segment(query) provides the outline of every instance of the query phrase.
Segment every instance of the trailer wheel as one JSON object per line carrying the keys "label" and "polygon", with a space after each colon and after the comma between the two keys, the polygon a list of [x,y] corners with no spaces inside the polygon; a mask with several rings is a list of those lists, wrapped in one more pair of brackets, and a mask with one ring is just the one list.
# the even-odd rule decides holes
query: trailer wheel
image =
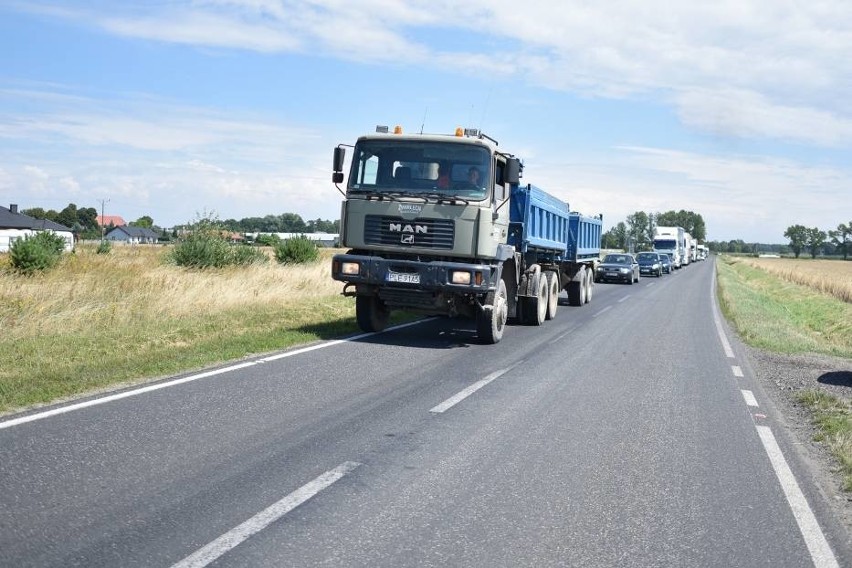
{"label": "trailer wheel", "polygon": [[546,320],[552,320],[556,316],[558,304],[558,299],[560,290],[559,283],[559,275],[555,272],[546,272],[547,288],[548,292],[547,305]]}
{"label": "trailer wheel", "polygon": [[586,286],[587,278],[585,269],[583,267],[580,271],[568,285],[567,293],[568,293],[569,304],[573,306],[581,306],[585,303],[586,293]]}
{"label": "trailer wheel", "polygon": [[536,291],[535,306],[536,309],[533,321],[531,321],[532,325],[541,325],[546,319],[548,308],[548,298],[549,294],[548,289],[548,280],[544,273],[540,273],[538,279]]}
{"label": "trailer wheel", "polygon": [[489,344],[495,344],[500,341],[504,332],[508,314],[507,295],[505,283],[501,277],[496,292],[489,293],[486,299],[486,306],[483,306],[477,313],[477,334],[481,342]]}
{"label": "trailer wheel", "polygon": [[585,294],[585,303],[590,303],[592,298],[594,285],[594,279],[593,275],[591,271],[587,271],[586,287]]}
{"label": "trailer wheel", "polygon": [[364,332],[376,332],[381,331],[386,328],[389,319],[390,311],[381,299],[376,295],[358,295],[356,298],[356,319],[359,326]]}

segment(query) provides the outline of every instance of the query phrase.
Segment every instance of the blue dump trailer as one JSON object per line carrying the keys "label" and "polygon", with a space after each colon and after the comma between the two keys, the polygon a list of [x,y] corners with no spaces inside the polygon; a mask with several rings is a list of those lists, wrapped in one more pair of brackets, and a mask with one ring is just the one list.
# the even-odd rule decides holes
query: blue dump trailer
{"label": "blue dump trailer", "polygon": [[[349,250],[332,258],[332,278],[344,282],[343,294],[355,297],[357,322],[364,331],[379,331],[385,328],[392,310],[475,319],[478,338],[484,343],[499,343],[507,321],[537,326],[557,316],[560,293],[565,290],[569,305],[581,306],[592,299],[594,267],[599,258],[602,220],[571,212],[567,203],[537,187],[520,183],[522,167],[519,158],[499,150],[495,140],[474,130],[458,129],[454,135],[403,135],[401,129],[382,128],[375,134],[360,137],[355,144],[345,191],[341,219],[341,245]],[[335,149],[332,181],[337,184],[344,182],[345,144]]]}
{"label": "blue dump trailer", "polygon": [[[598,217],[589,217],[570,211],[568,204],[532,185],[512,187],[510,198],[510,223],[508,243],[520,254],[520,264],[523,273],[519,290],[519,313],[513,314],[510,309],[510,317],[516,317],[524,323],[541,324],[541,319],[537,313],[531,313],[532,307],[539,308],[537,296],[541,283],[536,281],[542,272],[547,283],[549,302],[553,302],[553,285],[551,279],[556,282],[557,294],[563,289],[567,292],[569,305],[580,306],[592,300],[595,264],[599,261],[602,230],[602,219]],[[555,304],[552,313],[549,308],[545,313],[545,320],[555,316]]]}

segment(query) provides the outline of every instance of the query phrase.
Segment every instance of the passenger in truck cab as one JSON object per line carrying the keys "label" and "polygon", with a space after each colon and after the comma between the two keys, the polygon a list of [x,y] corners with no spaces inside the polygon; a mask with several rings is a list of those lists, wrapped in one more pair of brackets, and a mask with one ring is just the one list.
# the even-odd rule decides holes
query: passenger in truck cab
{"label": "passenger in truck cab", "polygon": [[468,174],[468,182],[475,187],[480,188],[481,186],[481,171],[476,167],[474,166],[469,169]]}
{"label": "passenger in truck cab", "polygon": [[446,163],[442,162],[439,165],[439,175],[437,181],[437,187],[440,189],[445,189],[449,188],[450,184],[449,166]]}

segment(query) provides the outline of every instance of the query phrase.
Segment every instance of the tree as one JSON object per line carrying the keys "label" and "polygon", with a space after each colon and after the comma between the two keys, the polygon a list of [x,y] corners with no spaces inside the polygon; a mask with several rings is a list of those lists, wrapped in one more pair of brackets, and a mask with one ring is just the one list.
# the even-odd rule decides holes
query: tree
{"label": "tree", "polygon": [[620,222],[608,231],[610,235],[609,244],[607,248],[618,249],[627,249],[627,228],[624,222]]}
{"label": "tree", "polygon": [[672,210],[664,213],[658,213],[655,217],[655,224],[659,226],[679,226],[683,228],[695,239],[699,241],[706,241],[706,229],[703,217],[699,214],[689,211],[681,210],[676,212]]}
{"label": "tree", "polygon": [[153,219],[149,216],[143,216],[135,221],[129,223],[129,227],[130,226],[145,228],[151,228],[153,225]]}
{"label": "tree", "polygon": [[783,236],[790,240],[790,247],[797,259],[806,245],[808,240],[808,229],[802,225],[796,225],[788,227]]}
{"label": "tree", "polygon": [[635,250],[643,250],[650,247],[650,241],[647,237],[649,230],[650,223],[648,214],[642,211],[639,211],[627,216],[627,236],[634,245]]}
{"label": "tree", "polygon": [[807,235],[806,240],[807,246],[811,254],[812,258],[816,258],[822,245],[826,242],[827,236],[826,232],[816,227],[807,229]]}
{"label": "tree", "polygon": [[852,245],[852,220],[847,224],[839,224],[836,230],[832,230],[828,232],[831,243],[835,245],[837,251],[843,254],[844,260],[848,260],[849,249]]}

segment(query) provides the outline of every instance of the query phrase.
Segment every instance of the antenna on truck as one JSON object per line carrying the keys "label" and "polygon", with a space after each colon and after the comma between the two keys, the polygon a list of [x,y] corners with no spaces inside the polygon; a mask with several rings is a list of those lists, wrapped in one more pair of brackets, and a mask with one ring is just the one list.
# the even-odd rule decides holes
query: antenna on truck
{"label": "antenna on truck", "polygon": [[426,117],[428,112],[428,106],[427,106],[424,111],[424,114],[421,126],[420,134],[422,135],[424,130]]}

